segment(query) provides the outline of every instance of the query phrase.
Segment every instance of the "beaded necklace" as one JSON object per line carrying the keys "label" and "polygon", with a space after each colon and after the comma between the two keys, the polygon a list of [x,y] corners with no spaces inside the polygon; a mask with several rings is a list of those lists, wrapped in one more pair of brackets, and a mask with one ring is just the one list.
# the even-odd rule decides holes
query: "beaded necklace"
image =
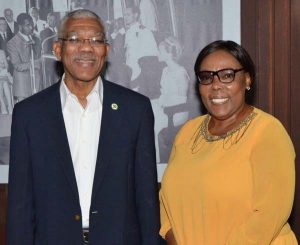
{"label": "beaded necklace", "polygon": [[223,140],[223,148],[227,148],[234,144],[238,143],[239,141],[245,133],[246,131],[257,114],[257,113],[252,111],[245,119],[241,121],[237,127],[233,129],[222,135],[211,135],[209,132],[208,127],[211,117],[209,113],[199,126],[195,132],[192,138],[193,141],[191,149],[192,153],[194,154],[198,152],[200,143],[204,140],[211,143],[216,141]]}

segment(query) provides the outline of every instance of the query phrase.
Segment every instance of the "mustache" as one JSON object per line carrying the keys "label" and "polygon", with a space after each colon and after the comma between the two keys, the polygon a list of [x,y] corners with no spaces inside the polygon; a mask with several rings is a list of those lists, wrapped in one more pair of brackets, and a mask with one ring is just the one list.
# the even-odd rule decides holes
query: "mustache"
{"label": "mustache", "polygon": [[79,60],[77,59],[81,60],[85,60],[83,59],[90,60],[94,60],[96,59],[95,55],[86,53],[82,54],[79,54],[73,57],[74,60]]}

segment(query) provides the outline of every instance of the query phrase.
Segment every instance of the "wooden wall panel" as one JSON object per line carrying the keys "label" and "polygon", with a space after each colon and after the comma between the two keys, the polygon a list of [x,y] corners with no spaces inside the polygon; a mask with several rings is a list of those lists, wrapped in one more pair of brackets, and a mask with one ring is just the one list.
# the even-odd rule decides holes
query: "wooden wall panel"
{"label": "wooden wall panel", "polygon": [[[256,40],[252,40],[256,45],[256,62],[255,60],[257,71],[257,98],[256,102],[258,106],[262,109],[271,113],[273,113],[273,83],[274,75],[273,77],[274,51],[274,43],[267,40],[272,40],[274,32],[272,25],[274,18],[274,4],[272,0],[267,0],[265,1],[256,1],[257,13],[257,19],[256,24],[257,26],[256,33],[257,31]],[[240,28],[244,28],[243,26]]]}
{"label": "wooden wall panel", "polygon": [[290,50],[291,34],[291,25],[290,18],[291,14],[290,1],[275,1],[274,12],[274,51],[273,49],[274,57],[274,92],[273,107],[274,115],[281,120],[290,134],[290,123],[291,119],[290,117],[291,113],[290,109],[290,99],[291,73],[290,66],[291,68],[290,60],[291,54]]}
{"label": "wooden wall panel", "polygon": [[295,148],[297,156],[296,167],[296,182],[297,180],[296,188],[296,192],[294,204],[294,208],[292,218],[293,227],[297,232],[299,242],[300,240],[300,0],[292,0],[291,3],[291,56],[290,60],[291,64],[291,101],[290,99],[291,107],[291,136],[294,143]]}
{"label": "wooden wall panel", "polygon": [[0,244],[4,245],[7,242],[5,241],[6,237],[5,235],[6,229],[5,231],[6,225],[6,219],[7,201],[7,185],[1,184],[0,185]]}
{"label": "wooden wall panel", "polygon": [[[257,95],[255,101],[255,105],[276,116],[283,124],[291,136],[296,150],[296,154],[300,156],[300,86],[299,80],[300,62],[300,0],[268,0],[264,1],[256,0],[241,0],[241,35],[242,44],[250,53],[256,64],[258,73],[257,78]],[[300,181],[296,181],[296,185],[295,200],[292,214],[290,220],[291,225],[297,236],[300,240],[300,224],[299,220],[300,210]],[[296,174],[300,172],[300,157],[296,158]]]}

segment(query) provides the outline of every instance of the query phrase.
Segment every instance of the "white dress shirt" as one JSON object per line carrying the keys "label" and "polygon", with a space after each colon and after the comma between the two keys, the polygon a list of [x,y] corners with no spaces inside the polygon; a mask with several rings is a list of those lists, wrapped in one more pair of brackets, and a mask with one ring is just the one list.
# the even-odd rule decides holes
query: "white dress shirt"
{"label": "white dress shirt", "polygon": [[64,81],[64,75],[60,87],[60,91],[62,110],[64,120],[72,159],[73,163],[79,195],[82,217],[82,224],[83,228],[89,228],[89,215],[93,183],[98,149],[102,112],[103,87],[101,78],[99,77],[94,87],[87,97],[87,104],[85,108],[83,108],[76,96],[70,92]]}
{"label": "white dress shirt", "polygon": [[4,41],[7,39],[7,35],[6,32],[0,32],[1,35]]}
{"label": "white dress shirt", "polygon": [[33,19],[34,27],[35,28],[36,26],[36,29],[34,29],[34,33],[37,37],[41,37],[40,36],[41,31],[45,30],[45,29],[48,25],[46,21],[40,19],[36,20],[34,19],[36,18],[31,18]]}
{"label": "white dress shirt", "polygon": [[14,33],[14,21],[10,22],[7,21],[7,18],[6,21],[12,33]]}
{"label": "white dress shirt", "polygon": [[138,61],[141,57],[152,56],[158,56],[158,50],[157,46],[156,41],[152,32],[148,29],[144,27],[141,27],[139,23],[135,21],[127,30],[125,36],[125,42],[124,46],[126,50],[126,63],[132,70],[132,75],[131,80],[136,79],[141,72],[141,69]]}
{"label": "white dress shirt", "polygon": [[30,41],[33,39],[29,36],[24,34],[23,34],[20,30],[19,33],[25,40],[29,42]]}

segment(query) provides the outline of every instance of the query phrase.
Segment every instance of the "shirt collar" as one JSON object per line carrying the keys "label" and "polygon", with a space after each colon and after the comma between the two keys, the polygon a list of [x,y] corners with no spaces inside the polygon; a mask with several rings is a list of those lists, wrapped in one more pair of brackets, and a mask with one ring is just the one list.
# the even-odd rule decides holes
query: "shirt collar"
{"label": "shirt collar", "polygon": [[[65,75],[64,73],[61,80],[60,89],[60,94],[62,109],[64,110],[66,103],[68,97],[71,96],[75,97],[77,100],[77,98],[68,88],[65,83]],[[103,82],[100,76],[99,76],[93,88],[87,97],[89,97],[92,93],[96,93],[99,97],[101,105],[103,101]]]}
{"label": "shirt collar", "polygon": [[30,37],[26,35],[24,35],[20,30],[19,33],[26,41],[30,41]]}
{"label": "shirt collar", "polygon": [[139,30],[140,29],[140,25],[139,22],[136,22],[132,24],[129,28],[130,30],[135,31]]}

